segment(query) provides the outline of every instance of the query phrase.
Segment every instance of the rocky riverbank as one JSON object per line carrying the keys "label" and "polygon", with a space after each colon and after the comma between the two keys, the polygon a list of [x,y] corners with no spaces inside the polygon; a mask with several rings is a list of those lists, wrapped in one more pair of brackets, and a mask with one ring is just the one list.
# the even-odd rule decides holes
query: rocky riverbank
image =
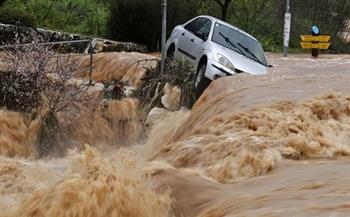
{"label": "rocky riverbank", "polygon": [[[94,46],[94,53],[107,52],[119,52],[123,51],[128,52],[146,52],[146,46],[128,42],[119,42],[106,39],[92,37],[75,34],[68,33],[37,28],[18,26],[7,24],[0,24],[0,45],[6,45],[14,43],[16,39],[21,43],[29,43],[33,41],[48,42],[72,41],[83,40],[91,40]],[[89,42],[83,42],[81,43],[71,44],[63,49],[66,52],[79,52],[77,53],[87,52],[89,47]]]}

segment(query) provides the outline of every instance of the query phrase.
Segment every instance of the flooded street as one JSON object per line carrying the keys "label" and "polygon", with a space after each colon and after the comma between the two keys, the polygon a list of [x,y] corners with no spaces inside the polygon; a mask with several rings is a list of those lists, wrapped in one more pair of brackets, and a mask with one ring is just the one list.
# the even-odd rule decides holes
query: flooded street
{"label": "flooded street", "polygon": [[[64,157],[37,159],[33,157],[0,157],[0,216],[12,217],[17,216],[82,216],[181,216],[220,217],[224,216],[261,217],[289,216],[294,217],[314,216],[335,217],[347,217],[350,212],[350,55],[322,55],[317,59],[311,58],[309,54],[294,55],[284,58],[279,54],[267,54],[268,62],[273,65],[266,76],[252,76],[241,74],[216,80],[208,88],[190,111],[171,112],[152,129],[147,140],[136,145],[132,142],[119,149],[115,146],[102,148],[97,144],[89,144],[84,151],[73,150]],[[32,147],[28,141],[32,131],[24,128],[20,118],[16,117],[18,127],[6,118],[0,119],[0,141],[3,154],[12,143],[18,146],[29,143],[23,152]],[[116,104],[108,112],[112,118],[135,121],[135,111],[128,106],[120,107]],[[121,126],[130,141],[133,135],[139,134],[139,127],[135,125],[128,126],[116,124],[112,130],[117,132]],[[93,128],[88,124],[80,136],[87,139]],[[4,117],[8,117],[8,113],[1,113]],[[104,64],[103,73],[108,71]],[[128,111],[134,113],[128,116]]]}

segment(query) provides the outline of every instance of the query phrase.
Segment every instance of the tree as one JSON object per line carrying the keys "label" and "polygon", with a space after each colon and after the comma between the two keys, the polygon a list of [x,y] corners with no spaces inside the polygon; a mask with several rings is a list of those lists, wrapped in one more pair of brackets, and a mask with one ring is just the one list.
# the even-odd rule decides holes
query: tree
{"label": "tree", "polygon": [[[13,23],[13,20],[17,20],[21,17],[20,21],[26,25],[33,23],[42,28],[47,28],[53,30],[65,31],[65,32],[91,35],[106,36],[107,17],[109,16],[109,9],[107,6],[106,0],[59,0],[61,1],[53,0],[8,0],[2,5],[0,13],[0,19],[5,23]],[[33,24],[29,26],[36,27]]]}
{"label": "tree", "polygon": [[228,13],[227,13],[231,2],[233,1],[231,0],[212,0],[215,2],[221,7],[221,18],[223,21],[227,21]]}
{"label": "tree", "polygon": [[[110,0],[110,17],[108,21],[108,29],[110,38],[121,41],[129,41],[144,44],[146,44],[149,50],[152,51],[159,50],[159,45],[161,33],[161,0]],[[175,26],[183,23],[197,14],[199,0],[173,0],[168,2],[168,7],[167,34],[169,35],[173,28]]]}
{"label": "tree", "polygon": [[38,150],[40,157],[54,152],[62,153],[65,148],[60,146],[59,138],[67,132],[67,129],[73,128],[77,119],[79,119],[82,109],[95,100],[85,90],[82,86],[78,86],[74,80],[74,76],[78,69],[78,61],[67,55],[55,53],[47,46],[36,43],[32,43],[24,46],[17,43],[5,51],[5,58],[8,63],[8,71],[1,73],[1,95],[7,96],[2,100],[0,100],[0,105],[16,111],[30,113],[32,117],[41,121],[41,129],[38,138]]}
{"label": "tree", "polygon": [[270,0],[255,0],[254,2],[242,0],[236,0],[232,6],[234,9],[232,7],[232,18],[241,25],[245,28],[249,26],[255,26],[262,16],[266,16],[265,20],[268,17],[273,17],[273,15],[264,13],[270,8],[271,10],[271,6],[274,2]]}

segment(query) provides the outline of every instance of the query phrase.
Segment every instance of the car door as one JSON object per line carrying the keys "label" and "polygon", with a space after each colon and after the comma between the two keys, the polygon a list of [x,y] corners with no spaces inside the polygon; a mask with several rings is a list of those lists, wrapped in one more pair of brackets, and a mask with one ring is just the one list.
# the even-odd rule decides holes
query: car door
{"label": "car door", "polygon": [[200,29],[194,29],[194,32],[191,34],[187,45],[186,45],[190,52],[191,56],[196,57],[191,59],[192,62],[196,62],[200,60],[198,59],[201,58],[203,51],[205,47],[205,43],[206,43],[209,37],[210,32],[212,28],[212,22],[211,20],[207,18],[203,18],[203,24],[198,28]]}
{"label": "car door", "polygon": [[192,49],[193,48],[193,44],[195,41],[197,45],[200,39],[201,41],[201,39],[195,36],[195,33],[198,33],[201,29],[208,19],[203,17],[199,17],[184,26],[183,32],[180,33],[180,38],[178,46],[178,50],[184,58],[192,62],[196,60],[198,58],[197,57],[193,55],[195,54]]}

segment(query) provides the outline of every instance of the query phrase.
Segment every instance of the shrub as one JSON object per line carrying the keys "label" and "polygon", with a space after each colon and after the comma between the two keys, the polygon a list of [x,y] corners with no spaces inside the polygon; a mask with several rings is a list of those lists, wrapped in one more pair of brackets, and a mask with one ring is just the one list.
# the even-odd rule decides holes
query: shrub
{"label": "shrub", "polygon": [[160,64],[155,68],[149,70],[140,87],[134,92],[134,96],[139,99],[142,103],[141,107],[143,110],[141,115],[143,120],[146,116],[153,107],[163,107],[161,102],[161,98],[164,94],[164,86],[168,83],[173,86],[178,86],[181,90],[180,107],[184,106],[188,108],[191,108],[195,102],[195,93],[194,89],[195,73],[193,66],[189,62],[185,61],[172,61],[168,59],[166,61],[166,66],[164,74],[161,74],[160,69]]}
{"label": "shrub", "polygon": [[40,118],[42,126],[39,136],[38,151],[40,156],[46,155],[55,152],[62,153],[64,149],[59,142],[59,137],[65,133],[70,127],[75,125],[80,113],[81,109],[89,103],[94,101],[83,88],[77,85],[73,80],[78,64],[72,57],[65,55],[59,55],[53,52],[49,47],[35,43],[30,44],[25,46],[21,46],[16,43],[11,48],[4,50],[5,61],[8,65],[8,72],[1,72],[0,76],[1,80],[0,94],[5,97],[0,102],[0,106],[5,106],[9,109],[24,112],[32,112]]}
{"label": "shrub", "polygon": [[329,49],[331,53],[345,53],[349,54],[350,52],[350,43],[346,43],[344,40],[339,37],[334,37],[336,38],[331,39],[331,45]]}
{"label": "shrub", "polygon": [[9,110],[20,112],[32,112],[37,106],[39,101],[40,87],[35,79],[31,79],[29,73],[17,73],[12,71],[10,72],[4,72],[0,71],[0,95],[2,96],[0,99],[0,107],[5,107]]}
{"label": "shrub", "polygon": [[[34,79],[29,79],[28,74],[18,74],[14,72],[0,72],[0,95],[3,96],[0,100],[0,107],[5,107],[11,111],[22,112],[30,112],[35,109],[38,103],[39,97],[39,93],[38,88],[36,83]],[[8,88],[13,86],[16,88]]]}
{"label": "shrub", "polygon": [[5,7],[0,9],[0,23],[10,24],[24,26],[30,27],[34,27],[35,28],[37,26],[35,17],[25,11],[19,10],[15,8],[11,8]]}
{"label": "shrub", "polygon": [[3,9],[2,22],[14,24],[19,20],[23,23],[19,25],[32,26],[39,26],[43,28],[73,33],[93,35],[105,36],[107,18],[109,14],[109,10],[105,1],[101,0],[43,0],[7,0],[2,7]]}

